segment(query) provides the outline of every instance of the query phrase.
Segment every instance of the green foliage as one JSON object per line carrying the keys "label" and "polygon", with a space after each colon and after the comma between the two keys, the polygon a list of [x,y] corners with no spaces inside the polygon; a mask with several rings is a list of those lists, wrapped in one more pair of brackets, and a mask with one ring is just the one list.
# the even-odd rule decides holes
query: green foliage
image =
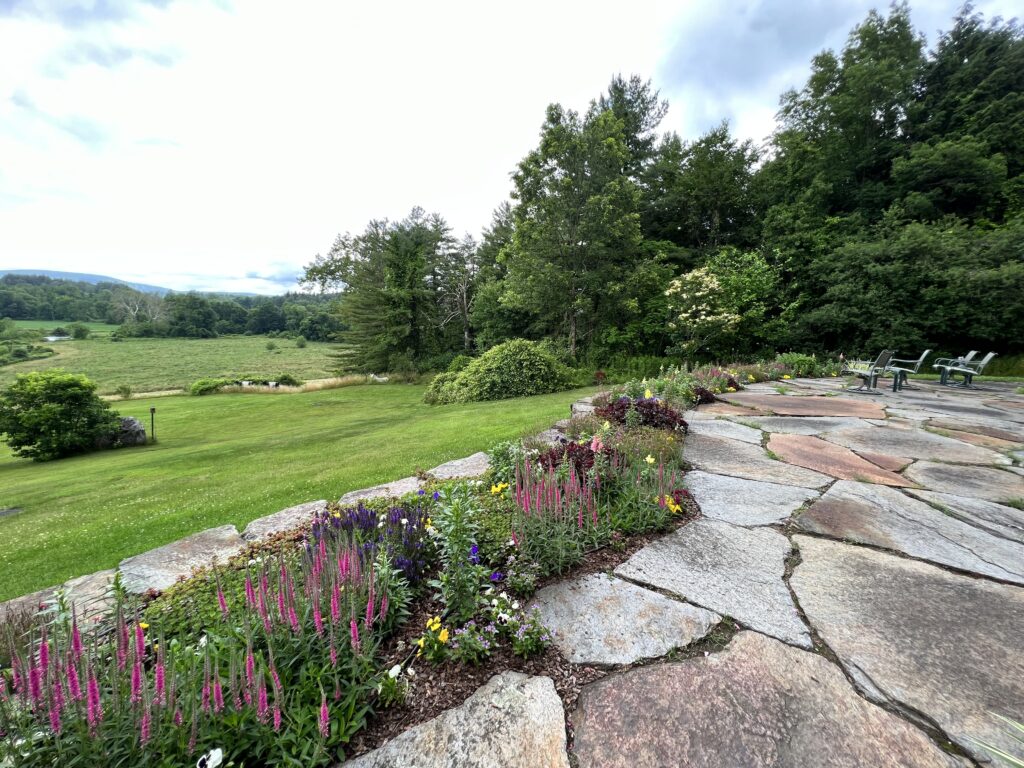
{"label": "green foliage", "polygon": [[213,394],[220,392],[224,387],[236,385],[235,379],[217,378],[204,378],[193,382],[189,389],[189,395],[198,396]]}
{"label": "green foliage", "polygon": [[49,371],[20,374],[12,385],[0,394],[0,429],[16,455],[40,461],[46,461],[93,450],[98,442],[116,432],[119,426],[118,416],[96,394],[96,385],[83,376],[56,369]]}
{"label": "green foliage", "polygon": [[307,339],[301,335],[296,338],[295,342],[295,346],[301,349],[307,347]]}
{"label": "green foliage", "polygon": [[74,323],[69,326],[69,330],[72,337],[77,340],[80,340],[88,338],[91,332],[89,327],[87,325],[80,323]]}
{"label": "green foliage", "polygon": [[524,448],[521,440],[516,439],[497,443],[488,450],[490,476],[495,484],[500,483],[511,483],[514,478],[515,468],[524,457]]}
{"label": "green foliage", "polygon": [[439,578],[440,593],[447,615],[459,623],[468,621],[475,613],[485,569],[481,566],[476,541],[476,520],[479,516],[478,503],[468,483],[461,483],[447,489],[442,493],[439,510],[434,515],[433,522],[440,534],[440,554],[442,566]]}
{"label": "green foliage", "polygon": [[456,374],[441,374],[430,384],[425,401],[433,403],[446,403],[496,400],[547,393],[566,388],[570,384],[568,371],[550,355],[531,342],[520,340],[513,340],[492,348]]}
{"label": "green foliage", "polygon": [[124,383],[117,386],[115,390],[116,394],[125,400],[131,399],[133,393],[133,389],[131,385],[127,383]]}

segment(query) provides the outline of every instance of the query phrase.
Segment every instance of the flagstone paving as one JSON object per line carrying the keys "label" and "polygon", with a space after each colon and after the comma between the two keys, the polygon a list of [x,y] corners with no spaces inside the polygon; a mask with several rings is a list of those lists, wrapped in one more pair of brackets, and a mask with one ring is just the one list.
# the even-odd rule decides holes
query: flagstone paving
{"label": "flagstone paving", "polygon": [[759,446],[722,437],[696,434],[688,437],[684,444],[683,458],[695,467],[702,470],[735,477],[812,488],[819,488],[828,484],[833,480],[829,476],[773,459]]}
{"label": "flagstone paving", "polygon": [[1024,510],[1011,507],[980,499],[920,489],[909,489],[910,494],[937,507],[947,514],[962,520],[980,529],[1001,537],[1024,543]]}
{"label": "flagstone paving", "polygon": [[940,492],[966,496],[1002,503],[1024,499],[1024,478],[1010,471],[986,467],[949,464],[927,461],[917,461],[904,471],[904,475],[918,485],[926,489]]}
{"label": "flagstone paving", "polygon": [[[807,435],[815,435],[834,430],[863,426],[866,422],[862,419],[854,417],[796,416],[751,416],[747,421],[764,431],[774,433],[783,433]],[[743,417],[731,417],[736,421]]]}
{"label": "flagstone paving", "polygon": [[857,400],[850,397],[829,397],[807,396],[803,397],[784,395],[747,394],[740,392],[727,394],[720,396],[724,401],[730,404],[756,408],[771,412],[777,415],[802,416],[846,416],[868,418],[884,418],[883,406],[874,400]]}
{"label": "flagstone paving", "polygon": [[662,768],[669,766],[802,768],[827,766],[847,768],[948,768],[964,764],[948,755],[911,724],[860,697],[838,668],[821,656],[801,651],[754,632],[742,632],[720,653],[683,662],[649,666],[605,678],[584,688],[572,720],[576,733],[575,751],[580,765],[607,768]]}
{"label": "flagstone paving", "polygon": [[868,482],[894,486],[910,486],[911,482],[899,475],[865,459],[848,449],[826,442],[818,437],[786,434],[773,434],[770,439],[767,447],[783,461],[832,476],[836,478]]}
{"label": "flagstone paving", "polygon": [[692,471],[686,475],[686,487],[699,506],[703,516],[743,526],[767,525],[785,522],[796,509],[821,495],[818,491],[806,488],[718,475],[700,471]]}
{"label": "flagstone paving", "polygon": [[822,438],[855,451],[873,451],[895,456],[949,462],[990,465],[1009,464],[1011,459],[1000,453],[919,429],[904,429],[872,426],[862,428],[840,430],[828,433]]}
{"label": "flagstone paving", "polygon": [[810,636],[797,611],[783,578],[785,563],[792,546],[784,535],[766,528],[744,528],[715,520],[701,519],[657,540],[635,554],[615,571],[616,575],[670,592],[709,610],[735,618],[746,626],[800,647],[811,648]]}
{"label": "flagstone paving", "polygon": [[904,711],[912,719],[924,718],[935,723],[963,749],[981,761],[987,754],[971,740],[982,740],[1006,749],[1015,747],[991,712],[1020,719],[1024,713],[1024,656],[1021,652],[1021,639],[1024,635],[1024,589],[953,574],[934,566],[856,546],[807,537],[796,536],[802,559],[790,582],[807,617],[866,697]]}
{"label": "flagstone paving", "polygon": [[670,598],[605,574],[591,574],[582,578],[553,585],[539,591],[531,604],[539,610],[544,625],[552,630],[555,643],[569,661],[581,664],[622,665],[661,656],[705,636],[721,619],[717,614]]}
{"label": "flagstone paving", "polygon": [[796,526],[801,530],[830,537],[897,551],[910,556],[997,579],[1024,585],[1024,545],[992,534],[965,521],[944,513],[926,503],[890,487],[840,480],[805,512],[796,519]]}

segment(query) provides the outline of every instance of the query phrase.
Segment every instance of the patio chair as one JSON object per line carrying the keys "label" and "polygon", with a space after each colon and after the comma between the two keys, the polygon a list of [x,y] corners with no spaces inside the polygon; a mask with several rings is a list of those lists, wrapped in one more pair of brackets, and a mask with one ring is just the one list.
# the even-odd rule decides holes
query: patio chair
{"label": "patio chair", "polygon": [[917,388],[907,386],[908,374],[917,374],[920,368],[927,356],[932,350],[927,349],[915,360],[907,360],[892,358],[886,368],[887,372],[893,373],[893,391],[897,392],[904,388],[913,389]]}
{"label": "patio chair", "polygon": [[[997,354],[989,351],[980,361],[968,360],[962,360],[938,366],[941,371],[940,384],[970,388],[974,388],[973,381],[975,376],[982,374],[987,365]],[[958,374],[963,376],[963,382],[958,383],[950,378]]]}
{"label": "patio chair", "polygon": [[[939,358],[934,361],[932,365],[933,369],[940,370],[944,367],[955,365],[962,365],[970,363],[978,353],[975,349],[958,358]],[[940,377],[940,383],[945,383],[945,373],[943,372]]]}
{"label": "patio chair", "polygon": [[855,392],[861,392],[873,394],[881,394],[876,387],[878,378],[884,373],[894,354],[893,350],[883,350],[874,362],[866,361],[849,361],[844,364],[842,374],[851,374],[863,380],[860,387],[848,391]]}

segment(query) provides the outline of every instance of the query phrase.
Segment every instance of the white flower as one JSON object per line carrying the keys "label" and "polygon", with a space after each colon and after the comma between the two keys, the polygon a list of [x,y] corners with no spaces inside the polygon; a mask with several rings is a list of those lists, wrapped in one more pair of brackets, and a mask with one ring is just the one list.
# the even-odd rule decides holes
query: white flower
{"label": "white flower", "polygon": [[512,601],[512,606],[513,610],[518,610],[520,609],[520,605],[518,601],[514,601],[513,603]]}
{"label": "white flower", "polygon": [[207,643],[207,636],[203,635],[198,642],[198,646],[201,648],[205,647]]}
{"label": "white flower", "polygon": [[402,518],[400,522],[401,522],[401,525],[406,526],[408,525],[408,520],[404,518]]}
{"label": "white flower", "polygon": [[407,676],[411,678],[414,678],[416,674],[415,671],[412,667],[409,667],[406,671]]}
{"label": "white flower", "polygon": [[223,761],[223,749],[217,748],[206,754],[202,755],[196,764],[197,768],[217,768]]}
{"label": "white flower", "polygon": [[388,675],[390,679],[396,679],[401,673],[402,669],[400,664],[396,664],[389,670]]}

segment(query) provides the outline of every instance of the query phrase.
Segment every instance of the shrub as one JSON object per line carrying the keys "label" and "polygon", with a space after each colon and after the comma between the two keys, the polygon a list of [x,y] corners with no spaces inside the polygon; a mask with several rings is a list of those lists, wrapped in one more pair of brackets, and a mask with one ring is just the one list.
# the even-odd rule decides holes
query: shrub
{"label": "shrub", "polygon": [[569,385],[569,371],[550,354],[533,342],[522,340],[514,340],[493,347],[457,373],[441,373],[430,385],[424,399],[430,403],[447,403],[494,400],[535,395],[557,391]]}
{"label": "shrub", "polygon": [[199,396],[217,393],[224,387],[235,385],[237,383],[234,379],[218,378],[206,378],[195,381],[189,389],[190,395]]}
{"label": "shrub", "polygon": [[307,345],[307,341],[305,337],[300,335],[296,338],[295,343],[296,348],[305,348]]}
{"label": "shrub", "polygon": [[289,373],[283,373],[275,380],[279,385],[286,386],[298,387],[302,386],[304,382],[300,379]]}
{"label": "shrub", "polygon": [[277,349],[277,344],[273,341],[268,341],[265,346],[268,351],[272,351]]}
{"label": "shrub", "polygon": [[115,391],[121,398],[126,400],[131,399],[133,392],[133,387],[129,384],[125,383],[117,386]]}
{"label": "shrub", "polygon": [[465,369],[473,360],[471,356],[463,354],[459,354],[454,357],[448,365],[446,369],[446,373],[457,373]]}
{"label": "shrub", "polygon": [[635,413],[638,426],[662,429],[687,431],[688,425],[679,412],[663,402],[652,398],[644,398],[634,401],[626,397],[622,397],[603,407],[596,409],[595,413],[599,418],[603,418],[616,423],[628,425],[631,412]]}
{"label": "shrub", "polygon": [[119,417],[96,393],[96,385],[84,376],[70,373],[60,369],[19,374],[11,386],[0,395],[0,433],[6,434],[6,440],[16,455],[44,461],[93,450],[98,442],[118,432],[120,425]]}
{"label": "shrub", "polygon": [[72,323],[69,327],[72,337],[77,340],[87,339],[90,334],[90,329],[85,325],[81,323]]}
{"label": "shrub", "polygon": [[439,582],[442,600],[448,614],[454,621],[461,623],[471,619],[476,610],[485,569],[480,564],[479,550],[476,541],[476,520],[478,516],[478,504],[469,486],[463,482],[448,489],[441,497],[440,508],[434,516],[434,523],[440,533],[441,572]]}
{"label": "shrub", "polygon": [[812,377],[820,375],[821,367],[818,361],[814,356],[801,354],[794,352],[780,353],[776,357],[776,362],[780,363],[787,368],[790,374],[797,377]]}

